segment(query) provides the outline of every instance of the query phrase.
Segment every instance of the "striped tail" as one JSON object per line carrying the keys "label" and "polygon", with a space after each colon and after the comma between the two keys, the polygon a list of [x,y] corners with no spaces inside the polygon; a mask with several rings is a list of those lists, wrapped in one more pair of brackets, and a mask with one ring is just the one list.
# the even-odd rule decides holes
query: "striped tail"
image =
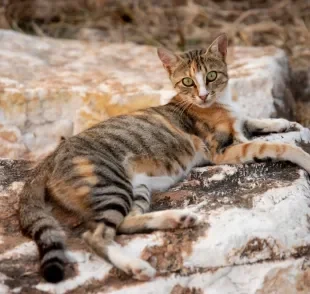
{"label": "striped tail", "polygon": [[43,276],[47,282],[56,283],[64,279],[64,271],[66,259],[65,254],[65,233],[57,221],[47,210],[45,206],[45,189],[47,178],[47,172],[48,166],[45,162],[34,169],[31,177],[26,182],[20,197],[19,218],[21,229],[24,234],[32,238],[36,242],[39,252],[41,264],[40,268],[42,276]]}

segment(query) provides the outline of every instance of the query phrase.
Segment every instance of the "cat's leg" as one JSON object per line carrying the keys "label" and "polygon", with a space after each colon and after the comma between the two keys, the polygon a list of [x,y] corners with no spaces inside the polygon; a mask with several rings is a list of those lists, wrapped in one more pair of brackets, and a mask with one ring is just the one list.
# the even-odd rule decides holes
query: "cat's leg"
{"label": "cat's leg", "polygon": [[296,122],[292,122],[285,119],[255,119],[247,118],[244,123],[245,125],[246,130],[250,133],[278,133],[290,131],[294,131],[302,130],[303,126]]}
{"label": "cat's leg", "polygon": [[118,232],[127,234],[140,233],[156,230],[161,230],[181,228],[186,228],[193,227],[199,224],[201,219],[198,214],[185,209],[170,209],[172,210],[167,210],[152,212],[144,214],[138,215],[128,215],[121,224],[118,228]]}
{"label": "cat's leg", "polygon": [[129,275],[132,275],[135,279],[142,280],[148,280],[154,277],[157,271],[147,262],[139,258],[132,257],[126,253],[122,247],[114,241],[116,233],[116,228],[108,226],[103,223],[98,223],[94,229],[86,231],[83,235],[83,239],[94,252],[99,256],[108,261],[115,266]]}
{"label": "cat's leg", "polygon": [[133,189],[133,206],[129,214],[129,216],[138,215],[143,214],[149,211],[150,207],[151,199],[151,192],[147,186],[143,184],[141,184]]}
{"label": "cat's leg", "polygon": [[117,231],[121,233],[129,234],[145,232],[152,230],[161,230],[179,228],[185,228],[194,226],[199,223],[199,219],[198,215],[190,211],[183,209],[176,209],[153,212],[147,213],[150,208],[151,196],[151,192],[146,185],[142,184],[134,188],[133,192],[134,196],[134,201],[132,210],[120,225]]}
{"label": "cat's leg", "polygon": [[121,270],[139,280],[146,280],[150,279],[156,274],[156,270],[147,262],[139,258],[130,256],[119,244],[114,241],[117,230],[119,226],[130,212],[134,206],[134,200],[133,189],[129,181],[122,179],[117,179],[116,177],[114,184],[107,184],[103,181],[92,188],[92,198],[91,200],[92,216],[88,224],[90,229],[82,235],[85,241],[96,254],[109,262]]}
{"label": "cat's leg", "polygon": [[262,160],[269,159],[289,161],[298,165],[303,168],[310,174],[310,155],[304,151],[299,147],[288,144],[268,142],[255,141],[253,142],[245,143],[231,146],[226,148],[224,152],[215,154],[213,157],[213,162],[216,164],[230,164],[245,163],[254,162],[258,160]]}
{"label": "cat's leg", "polygon": [[133,204],[131,212],[121,221],[121,216],[115,211],[113,211],[113,223],[115,224],[117,218],[119,224],[115,227],[108,226],[102,222],[97,224],[95,223],[90,224],[93,228],[82,235],[85,241],[97,255],[109,261],[118,268],[130,275],[139,280],[146,280],[152,278],[156,272],[154,268],[150,266],[147,262],[141,259],[131,257],[123,251],[121,247],[114,241],[116,230],[120,233],[125,233],[129,234],[153,230],[182,228],[186,228],[194,226],[198,224],[200,219],[197,214],[187,210],[167,210],[142,214],[150,209],[150,203],[151,193],[145,185],[140,185],[133,190]]}

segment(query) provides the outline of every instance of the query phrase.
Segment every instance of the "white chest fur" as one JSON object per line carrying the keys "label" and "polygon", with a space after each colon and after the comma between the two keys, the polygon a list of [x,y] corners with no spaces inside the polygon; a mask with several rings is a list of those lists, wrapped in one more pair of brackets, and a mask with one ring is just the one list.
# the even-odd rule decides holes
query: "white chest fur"
{"label": "white chest fur", "polygon": [[231,115],[235,120],[235,122],[233,126],[235,133],[235,139],[239,141],[240,142],[247,142],[248,140],[244,135],[243,127],[244,125],[244,116],[238,104],[232,100],[232,95],[230,86],[228,85],[224,91],[223,92],[219,100],[219,104],[220,102],[229,111]]}

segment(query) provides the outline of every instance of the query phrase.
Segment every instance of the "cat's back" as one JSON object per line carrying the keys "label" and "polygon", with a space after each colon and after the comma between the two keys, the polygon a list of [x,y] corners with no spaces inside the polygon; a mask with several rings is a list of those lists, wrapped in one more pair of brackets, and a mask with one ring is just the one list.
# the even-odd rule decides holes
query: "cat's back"
{"label": "cat's back", "polygon": [[133,154],[146,155],[151,157],[166,156],[170,153],[179,150],[188,148],[190,135],[180,127],[179,121],[176,115],[172,116],[167,115],[166,106],[158,107],[141,110],[129,114],[113,117],[94,126],[75,136],[68,139],[66,143],[72,146],[66,148],[80,152],[81,150],[92,152],[96,150],[98,153],[109,155],[117,159],[123,159],[128,153]]}

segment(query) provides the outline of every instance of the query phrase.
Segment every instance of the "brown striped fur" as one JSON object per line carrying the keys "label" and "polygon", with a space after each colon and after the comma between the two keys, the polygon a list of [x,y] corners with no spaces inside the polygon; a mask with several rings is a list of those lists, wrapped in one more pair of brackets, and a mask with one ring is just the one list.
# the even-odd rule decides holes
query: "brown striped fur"
{"label": "brown striped fur", "polygon": [[[175,54],[160,48],[158,53],[178,94],[166,105],[141,110],[134,113],[111,118],[75,136],[62,139],[56,150],[33,169],[32,174],[26,182],[20,199],[20,224],[23,232],[35,240],[39,250],[42,274],[48,282],[58,282],[64,278],[64,267],[66,262],[65,245],[65,235],[61,226],[45,207],[45,199],[52,198],[64,209],[72,211],[88,224],[89,230],[83,234],[83,238],[93,251],[117,267],[138,279],[149,279],[155,275],[155,270],[146,262],[138,258],[133,258],[124,253],[119,245],[113,242],[116,232],[133,233],[161,229],[185,228],[199,224],[199,217],[189,210],[173,210],[148,213],[152,190],[165,190],[186,176],[193,166],[210,162],[215,164],[247,162],[268,157],[295,162],[310,172],[310,156],[299,148],[285,144],[260,142],[250,142],[245,138],[244,130],[265,132],[282,131],[299,125],[283,120],[259,120],[243,119],[229,106],[228,75],[225,60],[227,44],[226,35],[220,35],[207,50],[196,50],[181,54]],[[186,87],[181,83],[184,76],[192,79],[193,85]],[[216,79],[214,73],[210,75],[210,71],[217,72]],[[207,75],[213,81],[206,81]]]}

